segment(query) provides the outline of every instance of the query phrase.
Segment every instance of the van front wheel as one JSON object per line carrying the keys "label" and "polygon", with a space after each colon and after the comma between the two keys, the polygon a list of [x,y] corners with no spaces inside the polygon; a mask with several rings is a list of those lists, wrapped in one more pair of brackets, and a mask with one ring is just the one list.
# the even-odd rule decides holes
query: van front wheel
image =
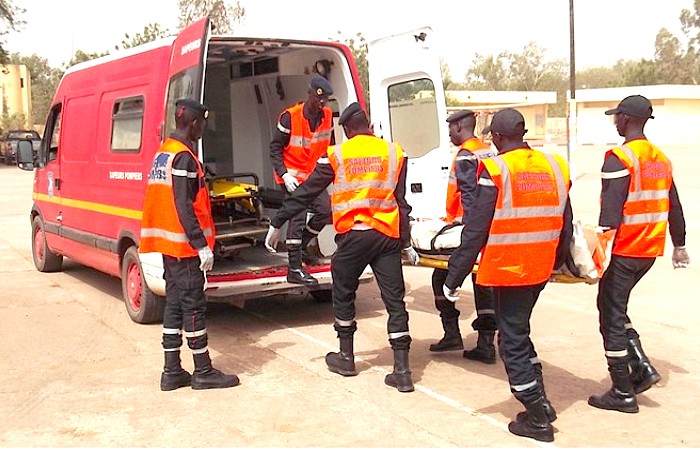
{"label": "van front wheel", "polygon": [[134,322],[144,324],[161,322],[163,318],[165,300],[163,297],[155,295],[148,287],[145,281],[136,246],[132,246],[127,249],[124,255],[122,262],[121,273],[123,295],[127,311],[130,317]]}

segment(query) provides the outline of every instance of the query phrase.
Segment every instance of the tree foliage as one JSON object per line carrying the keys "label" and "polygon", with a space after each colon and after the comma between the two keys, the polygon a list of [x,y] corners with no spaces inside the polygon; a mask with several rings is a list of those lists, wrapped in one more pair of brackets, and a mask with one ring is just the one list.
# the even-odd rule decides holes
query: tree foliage
{"label": "tree foliage", "polygon": [[125,33],[125,40],[122,41],[120,46],[115,44],[115,50],[126,49],[134,47],[168,36],[170,32],[166,29],[162,29],[160,24],[156,23],[152,23],[145,26],[142,32],[131,36],[127,33]]}
{"label": "tree foliage", "polygon": [[368,51],[368,44],[361,32],[352,37],[343,37],[342,31],[337,31],[338,39],[335,39],[336,42],[342,42],[349,47],[355,61],[363,91],[363,96],[368,106],[369,104],[369,72],[367,55]]}
{"label": "tree foliage", "polygon": [[233,27],[232,22],[240,23],[245,16],[245,10],[238,0],[233,6],[222,0],[178,0],[178,6],[180,11],[179,20],[179,25],[180,29],[184,28],[190,24],[206,16],[210,17],[214,34],[229,34],[233,32]]}
{"label": "tree foliage", "polygon": [[[25,23],[19,19],[18,16],[24,13],[25,10],[14,6],[11,0],[0,0],[0,37],[12,30],[17,30],[18,27]],[[8,51],[4,48],[4,40],[0,40],[0,64],[8,63]]]}
{"label": "tree foliage", "polygon": [[48,113],[48,109],[56,89],[63,73],[60,69],[50,67],[47,60],[35,54],[28,56],[22,56],[17,53],[13,53],[8,60],[12,64],[22,64],[26,66],[30,75],[31,91],[32,113],[31,123],[43,123]]}

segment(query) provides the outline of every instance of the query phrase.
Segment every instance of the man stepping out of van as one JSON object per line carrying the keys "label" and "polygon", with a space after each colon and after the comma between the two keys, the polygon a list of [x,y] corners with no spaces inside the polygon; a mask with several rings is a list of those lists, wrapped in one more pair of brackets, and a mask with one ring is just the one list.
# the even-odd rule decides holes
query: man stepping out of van
{"label": "man stepping out of van", "polygon": [[[280,114],[276,130],[270,145],[270,154],[276,182],[282,186],[289,195],[296,190],[308,177],[315,168],[317,159],[325,154],[329,144],[335,144],[332,129],[332,110],[325,105],[333,91],[329,81],[317,74],[310,82],[308,92],[308,99],[286,109]],[[324,190],[306,208],[290,219],[287,228],[286,245],[288,252],[288,270],[287,281],[291,283],[313,285],[319,283],[302,265],[302,261],[308,265],[316,262],[307,249],[309,242],[318,235],[325,225],[331,223],[330,202],[329,194]],[[307,224],[307,212],[312,214]]]}
{"label": "man stepping out of van", "polygon": [[[228,388],[239,384],[238,376],[225,374],[213,367],[208,350],[208,339],[206,325],[205,271],[213,269],[215,233],[211,212],[208,190],[204,178],[203,166],[196,157],[195,143],[202,137],[208,115],[208,109],[197,101],[190,99],[177,100],[175,114],[176,130],[165,140],[156,154],[149,177],[144,201],[140,247],[140,253],[159,252],[163,254],[164,277],[166,284],[166,302],[164,311],[162,344],[164,349],[165,364],[160,383],[161,390],[168,391],[191,385],[192,389]],[[192,376],[181,367],[180,352],[183,331],[194,358],[194,372]]]}

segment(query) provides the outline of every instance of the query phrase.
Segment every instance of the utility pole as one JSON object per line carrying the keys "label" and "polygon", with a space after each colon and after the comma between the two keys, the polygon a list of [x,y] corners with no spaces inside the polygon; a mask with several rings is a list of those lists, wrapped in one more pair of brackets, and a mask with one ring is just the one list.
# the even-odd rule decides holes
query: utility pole
{"label": "utility pole", "polygon": [[576,125],[576,108],[575,91],[576,87],[575,78],[575,52],[574,29],[574,0],[569,0],[569,19],[570,25],[569,29],[570,39],[570,73],[569,78],[570,84],[569,88],[570,94],[567,104],[567,125],[566,129],[567,133],[567,161],[570,165],[571,157],[572,138],[571,134],[572,128],[572,115],[573,117],[573,124]]}

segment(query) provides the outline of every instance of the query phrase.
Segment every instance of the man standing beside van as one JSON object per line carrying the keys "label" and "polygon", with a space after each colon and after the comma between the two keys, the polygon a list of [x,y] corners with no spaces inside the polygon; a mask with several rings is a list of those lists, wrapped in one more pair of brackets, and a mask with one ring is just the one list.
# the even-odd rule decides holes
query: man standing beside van
{"label": "man standing beside van", "polygon": [[[308,99],[284,110],[279,117],[276,131],[270,144],[270,153],[275,179],[290,194],[295,191],[300,184],[304,183],[314,169],[318,158],[325,154],[326,150],[333,140],[332,125],[332,110],[324,105],[333,92],[330,83],[324,77],[317,75],[309,82]],[[318,235],[325,225],[331,223],[330,206],[330,199],[327,191],[322,191],[305,209],[290,219],[287,228],[286,244],[288,252],[288,270],[287,281],[291,283],[310,285],[318,284],[317,280],[307,272],[302,263],[310,264],[314,262],[307,250],[308,243]],[[307,211],[313,213],[307,225]]]}
{"label": "man standing beside van", "polygon": [[[166,284],[166,301],[163,320],[163,335],[162,340],[165,362],[160,384],[161,390],[167,391],[190,385],[194,389],[226,388],[238,385],[240,381],[236,375],[227,375],[212,367],[208,346],[206,323],[205,273],[213,268],[215,233],[208,191],[204,177],[203,168],[196,155],[195,143],[202,137],[209,111],[205,106],[192,99],[181,99],[176,102],[175,122],[176,130],[165,140],[156,154],[149,177],[145,195],[139,251],[143,253],[158,252],[163,254],[164,275]],[[191,375],[181,367],[180,350],[183,332],[193,356],[195,372]]]}
{"label": "man standing beside van", "polygon": [[[476,120],[475,114],[472,110],[457,111],[447,118],[451,143],[460,147],[453,162],[448,184],[446,203],[446,220],[449,224],[454,221],[464,223],[474,201],[477,184],[477,171],[480,159],[496,156],[496,152],[488,145],[474,135]],[[472,327],[478,334],[476,348],[463,351],[463,357],[489,364],[496,364],[496,352],[494,341],[496,326],[493,288],[476,284],[476,274],[472,273],[473,292],[477,317],[472,323]],[[440,352],[464,349],[459,324],[460,311],[456,307],[454,302],[447,299],[444,295],[442,288],[447,276],[447,270],[435,268],[432,275],[432,286],[436,307],[440,313],[445,336],[438,342],[430,345],[429,350],[433,352]]]}

